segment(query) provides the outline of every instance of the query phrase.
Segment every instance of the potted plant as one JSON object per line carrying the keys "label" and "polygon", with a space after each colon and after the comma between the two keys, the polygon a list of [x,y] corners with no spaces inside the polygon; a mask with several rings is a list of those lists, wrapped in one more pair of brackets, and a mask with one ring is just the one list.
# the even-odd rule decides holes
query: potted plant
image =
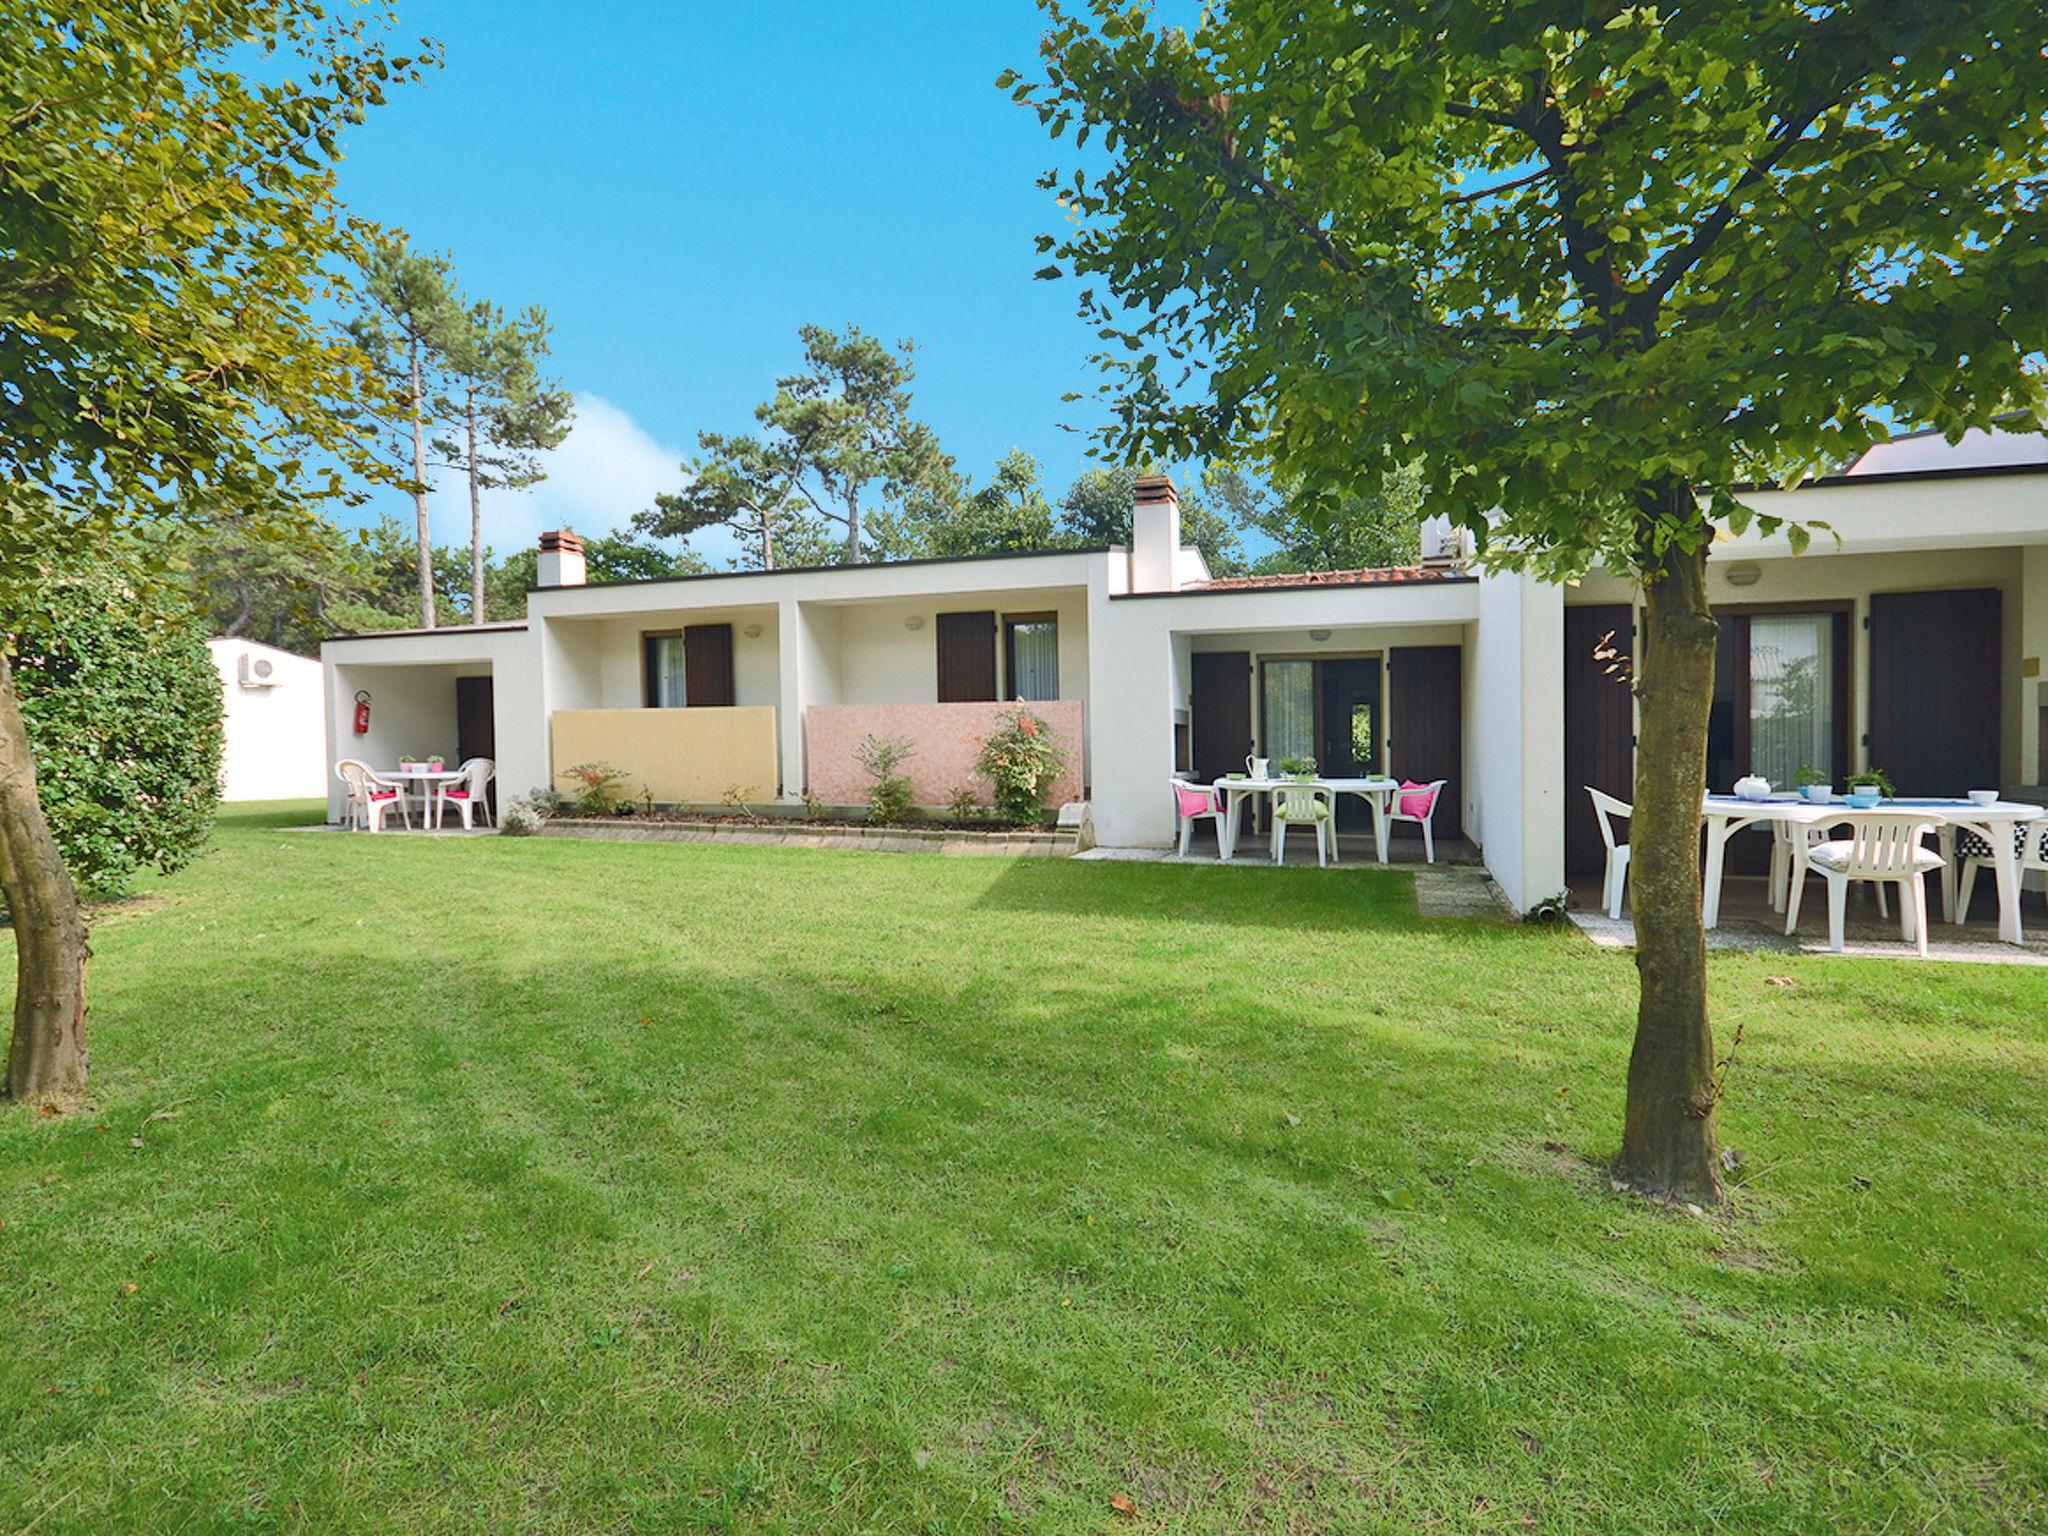
{"label": "potted plant", "polygon": [[1794,785],[1805,800],[1816,804],[1824,804],[1832,797],[1833,789],[1828,777],[1810,765],[1802,765],[1795,776]]}
{"label": "potted plant", "polygon": [[1278,768],[1282,775],[1299,782],[1306,782],[1313,779],[1316,769],[1315,759],[1307,757],[1290,756],[1279,759]]}
{"label": "potted plant", "polygon": [[1896,790],[1883,770],[1871,767],[1851,775],[1847,781],[1848,799],[1851,804],[1866,809],[1877,804],[1879,800],[1896,798]]}

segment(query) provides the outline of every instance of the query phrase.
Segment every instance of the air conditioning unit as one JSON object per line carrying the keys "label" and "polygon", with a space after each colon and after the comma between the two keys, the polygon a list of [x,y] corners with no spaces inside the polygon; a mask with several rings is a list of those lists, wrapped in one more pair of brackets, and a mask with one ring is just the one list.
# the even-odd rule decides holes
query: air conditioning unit
{"label": "air conditioning unit", "polygon": [[273,659],[246,652],[240,656],[238,664],[238,682],[245,689],[265,689],[278,686],[281,680],[277,673]]}

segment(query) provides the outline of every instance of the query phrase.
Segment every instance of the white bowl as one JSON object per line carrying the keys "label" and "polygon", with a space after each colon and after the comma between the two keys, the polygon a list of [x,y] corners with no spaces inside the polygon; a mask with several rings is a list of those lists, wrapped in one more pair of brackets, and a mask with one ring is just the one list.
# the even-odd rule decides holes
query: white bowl
{"label": "white bowl", "polygon": [[1810,784],[1802,788],[1802,797],[1810,803],[1819,804],[1826,803],[1832,798],[1832,785],[1822,785]]}
{"label": "white bowl", "polygon": [[1997,802],[1999,798],[1999,791],[1992,789],[1973,789],[1968,792],[1968,797],[1971,802],[1980,806],[1988,806]]}

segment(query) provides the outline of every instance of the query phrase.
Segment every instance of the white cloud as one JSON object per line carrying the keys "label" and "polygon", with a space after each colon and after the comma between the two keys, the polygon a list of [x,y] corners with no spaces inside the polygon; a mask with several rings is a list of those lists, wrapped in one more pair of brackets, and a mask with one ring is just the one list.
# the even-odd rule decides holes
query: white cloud
{"label": "white cloud", "polygon": [[[486,490],[482,497],[484,543],[500,554],[534,544],[540,531],[567,526],[587,535],[627,528],[634,514],[651,506],[657,492],[674,490],[682,484],[682,448],[660,443],[627,412],[594,393],[578,394],[573,427],[562,444],[543,457],[548,477],[528,491]],[[437,542],[466,545],[469,538],[468,488],[460,475],[444,471],[431,501],[430,515]]]}

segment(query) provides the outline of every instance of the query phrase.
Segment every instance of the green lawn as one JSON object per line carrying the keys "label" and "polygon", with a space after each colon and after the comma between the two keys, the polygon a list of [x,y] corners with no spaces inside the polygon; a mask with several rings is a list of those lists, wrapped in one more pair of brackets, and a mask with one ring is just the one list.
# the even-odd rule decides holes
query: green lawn
{"label": "green lawn", "polygon": [[1744,1024],[1724,1129],[1750,1160],[1731,1212],[1697,1220],[1615,1195],[1597,1164],[1615,1145],[1632,1002],[1630,962],[1557,932],[1417,917],[1407,876],[541,841],[291,836],[275,810],[226,817],[211,855],[97,923],[93,1108],[59,1123],[0,1108],[0,1530],[69,1531],[1652,1531],[2040,1531],[2048,1520],[2048,978],[2004,967],[1728,956],[1712,966],[1723,1041]]}

